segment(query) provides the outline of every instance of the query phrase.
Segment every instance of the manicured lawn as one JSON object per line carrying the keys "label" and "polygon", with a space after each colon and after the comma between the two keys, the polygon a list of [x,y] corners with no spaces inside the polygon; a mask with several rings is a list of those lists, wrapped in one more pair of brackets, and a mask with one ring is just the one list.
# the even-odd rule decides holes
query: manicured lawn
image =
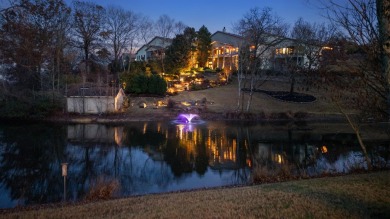
{"label": "manicured lawn", "polygon": [[150,195],[76,205],[18,211],[7,213],[3,212],[0,218],[240,218],[364,218],[390,218],[390,171],[378,172],[335,177],[313,179],[270,184],[232,188],[224,188],[177,193]]}

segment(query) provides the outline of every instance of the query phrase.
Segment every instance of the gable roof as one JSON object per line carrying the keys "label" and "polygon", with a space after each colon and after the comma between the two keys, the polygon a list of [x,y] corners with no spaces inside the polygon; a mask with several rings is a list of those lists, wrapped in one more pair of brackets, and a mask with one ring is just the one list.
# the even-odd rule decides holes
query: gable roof
{"label": "gable roof", "polygon": [[[212,43],[216,43],[219,42],[225,44],[229,44],[233,46],[239,47],[241,43],[245,40],[245,38],[241,36],[236,34],[230,33],[223,31],[216,31],[215,33],[211,35]],[[282,42],[287,45],[293,43],[297,42],[297,40],[295,39],[284,36],[278,36],[273,34],[265,33],[264,34],[265,36],[271,38],[273,37],[283,39],[278,43],[282,43]]]}
{"label": "gable roof", "polygon": [[232,45],[236,47],[240,47],[239,46],[244,39],[241,36],[234,34],[222,31],[218,31],[211,35],[212,43],[219,42],[220,42]]}
{"label": "gable roof", "polygon": [[155,46],[157,45],[152,45],[152,43],[158,39],[162,40],[163,41],[167,41],[165,42],[171,43],[172,41],[172,39],[168,38],[161,37],[159,36],[155,36],[155,37],[150,40],[150,41],[139,48],[136,52],[137,53],[143,49],[144,47],[148,47]]}
{"label": "gable roof", "polygon": [[240,36],[239,35],[223,31],[216,31],[215,33],[211,35],[211,38],[217,34],[220,34],[227,35],[227,36],[235,38],[243,40],[242,39],[244,38]]}

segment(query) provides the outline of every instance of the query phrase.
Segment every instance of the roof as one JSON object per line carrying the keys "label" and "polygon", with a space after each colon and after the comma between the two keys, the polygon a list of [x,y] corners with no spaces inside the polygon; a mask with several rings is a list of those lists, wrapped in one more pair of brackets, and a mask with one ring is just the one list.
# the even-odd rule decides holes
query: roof
{"label": "roof", "polygon": [[156,41],[154,40],[158,39],[171,43],[172,41],[172,39],[168,38],[161,37],[159,36],[155,36],[154,38],[150,40],[150,41],[139,48],[136,52],[137,53],[142,49],[145,47],[150,46],[154,46],[156,45],[151,45],[153,41]]}
{"label": "roof", "polygon": [[[215,33],[211,35],[211,36],[213,43],[219,42],[223,44],[229,44],[235,46],[239,46],[244,39],[245,41],[245,38],[241,36],[236,34],[230,33],[223,31],[216,31]],[[265,33],[264,34],[265,36],[270,38],[272,37],[276,37],[280,39],[283,39],[278,43],[280,43],[283,41],[286,45],[290,44],[294,44],[300,41],[298,41],[298,40],[284,36],[278,36],[273,34]],[[220,36],[219,38],[218,35],[219,35],[225,37],[223,40]]]}
{"label": "roof", "polygon": [[147,51],[153,51],[165,48],[161,46],[150,45],[152,46],[148,46],[146,50]]}
{"label": "roof", "polygon": [[71,96],[116,96],[119,90],[119,88],[115,87],[103,86],[99,86],[95,84],[91,83],[85,83],[84,85],[80,84],[71,86],[67,89],[66,96],[70,97]]}
{"label": "roof", "polygon": [[230,33],[223,31],[216,31],[215,33],[211,35],[211,38],[215,35],[219,33],[222,34],[229,35],[227,36],[234,37],[239,39],[243,39],[243,37],[236,34]]}
{"label": "roof", "polygon": [[221,42],[221,43],[233,45],[233,46],[238,47],[242,42],[244,38],[238,35],[226,32],[220,31],[218,31],[211,35],[211,38],[214,44],[216,42]]}

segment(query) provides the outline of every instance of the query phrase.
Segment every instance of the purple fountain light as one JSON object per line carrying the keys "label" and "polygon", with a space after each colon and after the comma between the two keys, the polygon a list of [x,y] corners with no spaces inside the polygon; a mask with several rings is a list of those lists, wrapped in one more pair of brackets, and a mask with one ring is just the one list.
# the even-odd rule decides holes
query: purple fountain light
{"label": "purple fountain light", "polygon": [[187,123],[191,123],[192,119],[196,117],[200,117],[196,114],[181,114],[180,113],[179,118],[181,118],[183,122]]}

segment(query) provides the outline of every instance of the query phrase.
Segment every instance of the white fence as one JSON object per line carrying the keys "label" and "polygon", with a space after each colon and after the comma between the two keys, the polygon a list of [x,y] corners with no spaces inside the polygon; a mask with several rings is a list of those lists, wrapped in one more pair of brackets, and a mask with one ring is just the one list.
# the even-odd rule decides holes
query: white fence
{"label": "white fence", "polygon": [[79,96],[69,96],[71,97],[67,97],[67,112],[79,113],[94,114],[99,114],[113,112],[115,111],[115,97],[111,96],[83,96],[85,97]]}

